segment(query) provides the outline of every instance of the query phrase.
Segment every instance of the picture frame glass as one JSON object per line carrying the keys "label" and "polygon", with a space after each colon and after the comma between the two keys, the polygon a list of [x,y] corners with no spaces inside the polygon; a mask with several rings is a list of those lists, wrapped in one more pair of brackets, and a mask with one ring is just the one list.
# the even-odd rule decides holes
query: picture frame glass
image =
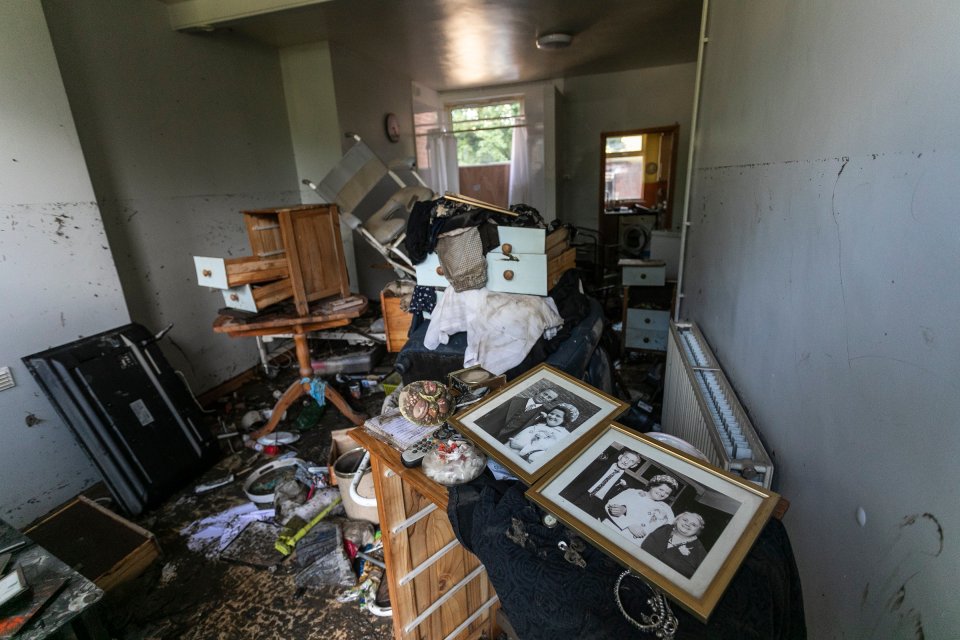
{"label": "picture frame glass", "polygon": [[529,497],[607,553],[655,584],[705,621],[777,502],[776,494],[733,476],[646,436],[629,431],[620,425],[612,424],[596,428],[583,447],[566,455],[526,493]]}
{"label": "picture frame glass", "polygon": [[457,428],[495,459],[528,484],[544,473],[558,456],[599,424],[606,422],[626,409],[627,404],[547,365],[541,365],[475,405],[458,414],[451,420]]}

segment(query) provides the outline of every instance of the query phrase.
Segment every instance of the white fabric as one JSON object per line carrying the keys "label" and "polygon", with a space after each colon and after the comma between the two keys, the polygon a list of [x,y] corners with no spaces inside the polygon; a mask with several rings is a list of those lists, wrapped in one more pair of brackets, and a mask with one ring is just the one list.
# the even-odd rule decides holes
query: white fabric
{"label": "white fabric", "polygon": [[525,203],[529,202],[530,163],[528,149],[527,130],[526,126],[515,126],[513,130],[508,195],[508,203],[513,204]]}
{"label": "white fabric", "polygon": [[439,194],[448,192],[459,193],[459,172],[457,156],[457,142],[454,135],[439,131],[429,131],[426,136],[428,164],[428,170],[423,170],[429,187]]}
{"label": "white fabric", "polygon": [[[614,505],[626,505],[626,512],[619,516],[613,516],[608,513],[607,518],[603,521],[605,525],[621,532],[623,536],[639,545],[645,536],[664,524],[672,524],[675,518],[673,511],[670,506],[661,501],[657,501],[650,497],[647,491],[638,489],[627,489],[608,501],[607,506]],[[630,531],[630,527],[634,527],[634,531]]]}
{"label": "white fabric", "polygon": [[484,288],[456,292],[452,287],[448,287],[432,312],[432,317],[423,341],[425,348],[432,350],[448,342],[451,335],[463,331],[467,331],[467,345],[464,355],[464,368],[478,364],[495,375],[501,374],[520,364],[540,337],[550,328],[562,326],[563,321],[552,298],[526,295],[492,292]]}
{"label": "white fabric", "polygon": [[553,427],[543,423],[537,423],[523,429],[515,436],[508,441],[508,445],[513,449],[517,450],[519,455],[530,462],[536,462],[542,455],[546,451],[569,435],[567,429],[561,426]]}

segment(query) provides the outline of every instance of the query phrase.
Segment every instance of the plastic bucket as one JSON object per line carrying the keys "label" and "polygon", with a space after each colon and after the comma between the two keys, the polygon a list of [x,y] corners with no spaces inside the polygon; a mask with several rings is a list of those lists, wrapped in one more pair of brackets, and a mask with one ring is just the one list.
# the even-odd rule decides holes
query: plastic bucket
{"label": "plastic bucket", "polygon": [[[351,498],[349,489],[351,484],[358,472],[358,468],[365,453],[361,447],[342,454],[336,460],[334,464],[334,473],[337,480],[337,485],[340,490],[343,504],[348,517],[352,519],[361,520],[377,523],[379,519],[376,506],[368,507],[359,505]],[[356,489],[359,495],[366,498],[375,499],[375,491],[373,477],[368,466]]]}

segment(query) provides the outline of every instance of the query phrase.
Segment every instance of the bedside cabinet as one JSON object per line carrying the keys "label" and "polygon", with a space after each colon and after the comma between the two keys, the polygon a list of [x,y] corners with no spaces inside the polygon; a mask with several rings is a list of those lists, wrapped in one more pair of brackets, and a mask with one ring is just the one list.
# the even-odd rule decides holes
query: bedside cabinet
{"label": "bedside cabinet", "polygon": [[622,270],[623,296],[622,323],[623,327],[622,346],[624,350],[630,349],[657,352],[666,352],[670,318],[675,298],[675,282],[666,280],[666,266],[664,261],[640,260],[621,260],[619,264]]}

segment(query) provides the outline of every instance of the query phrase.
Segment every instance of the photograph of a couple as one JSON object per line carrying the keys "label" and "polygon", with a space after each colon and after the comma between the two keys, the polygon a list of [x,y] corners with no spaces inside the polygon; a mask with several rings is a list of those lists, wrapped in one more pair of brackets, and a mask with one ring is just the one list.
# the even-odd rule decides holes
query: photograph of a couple
{"label": "photograph of a couple", "polygon": [[600,549],[659,588],[705,621],[778,502],[777,494],[716,467],[710,463],[613,422],[597,426],[532,485],[525,495]]}
{"label": "photograph of a couple", "polygon": [[528,483],[551,461],[578,437],[602,421],[618,415],[625,407],[624,403],[599,391],[548,366],[543,365],[502,389],[487,401],[457,418],[458,426],[477,441],[488,453]]}
{"label": "photograph of a couple", "polygon": [[560,495],[609,528],[687,578],[692,576],[740,505],[738,502],[708,488],[703,487],[678,473],[667,471],[645,459],[637,452],[622,443],[615,442],[596,458],[561,491]]}

